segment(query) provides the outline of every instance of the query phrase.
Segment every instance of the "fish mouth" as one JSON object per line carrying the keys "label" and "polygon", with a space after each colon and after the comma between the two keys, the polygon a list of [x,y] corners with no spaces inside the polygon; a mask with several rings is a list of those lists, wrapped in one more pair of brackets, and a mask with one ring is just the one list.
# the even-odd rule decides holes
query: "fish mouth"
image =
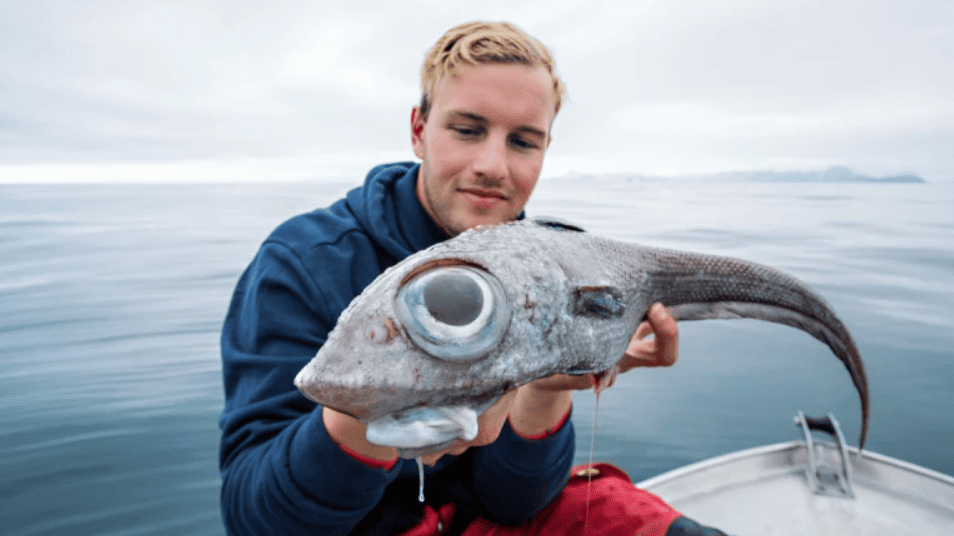
{"label": "fish mouth", "polygon": [[468,405],[423,407],[404,412],[387,415],[367,422],[366,440],[374,444],[396,448],[402,458],[415,458],[423,455],[435,453],[450,447],[458,441],[470,441],[476,438],[479,430],[478,416],[496,402],[497,398],[475,406]]}
{"label": "fish mouth", "polygon": [[421,448],[397,448],[399,457],[406,459],[413,459],[437,453],[453,446],[457,441],[455,438],[444,443]]}

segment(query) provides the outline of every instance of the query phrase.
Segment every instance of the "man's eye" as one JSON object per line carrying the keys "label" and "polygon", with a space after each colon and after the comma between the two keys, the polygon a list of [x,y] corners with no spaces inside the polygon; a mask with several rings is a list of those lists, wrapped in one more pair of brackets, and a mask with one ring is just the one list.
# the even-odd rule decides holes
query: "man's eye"
{"label": "man's eye", "polygon": [[519,136],[515,136],[511,138],[511,144],[520,149],[532,149],[536,147],[536,144]]}
{"label": "man's eye", "polygon": [[478,128],[471,127],[465,126],[451,126],[450,128],[457,134],[463,137],[473,137],[478,136],[480,132]]}

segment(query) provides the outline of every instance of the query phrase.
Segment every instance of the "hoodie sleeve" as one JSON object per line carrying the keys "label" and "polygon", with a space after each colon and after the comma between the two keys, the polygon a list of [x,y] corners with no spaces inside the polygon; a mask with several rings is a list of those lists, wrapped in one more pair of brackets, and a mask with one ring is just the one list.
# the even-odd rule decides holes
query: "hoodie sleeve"
{"label": "hoodie sleeve", "polygon": [[[267,534],[347,534],[379,501],[386,486],[397,477],[397,471],[368,467],[345,453],[329,438],[323,426],[320,407],[303,397],[293,385],[293,378],[323,344],[339,313],[337,303],[331,305],[298,256],[282,244],[266,242],[238,282],[222,331],[221,348],[226,402],[220,421],[222,432],[220,463],[222,477],[221,510],[228,535]],[[345,257],[361,259],[366,254],[359,240],[350,245],[338,243],[333,254],[344,256],[326,261],[340,271],[331,270],[324,285],[349,286],[349,274]]]}
{"label": "hoodie sleeve", "polygon": [[518,435],[507,422],[495,442],[479,449],[475,456],[474,475],[474,489],[492,520],[504,525],[513,525],[525,522],[542,510],[560,494],[568,481],[575,451],[575,435],[571,420],[567,419],[555,433],[540,439],[527,439]]}

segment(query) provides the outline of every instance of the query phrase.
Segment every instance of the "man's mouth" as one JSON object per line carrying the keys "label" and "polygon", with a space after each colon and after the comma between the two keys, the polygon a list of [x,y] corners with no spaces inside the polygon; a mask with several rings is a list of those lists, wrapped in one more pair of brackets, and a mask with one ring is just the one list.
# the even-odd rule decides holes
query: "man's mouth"
{"label": "man's mouth", "polygon": [[458,190],[467,196],[478,208],[485,209],[491,208],[498,203],[507,199],[505,195],[495,190],[490,190],[470,188]]}

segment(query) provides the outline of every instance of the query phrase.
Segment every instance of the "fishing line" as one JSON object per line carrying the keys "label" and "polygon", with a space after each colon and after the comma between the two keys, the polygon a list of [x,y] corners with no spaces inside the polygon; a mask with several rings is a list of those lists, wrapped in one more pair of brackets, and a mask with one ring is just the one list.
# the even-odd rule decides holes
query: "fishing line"
{"label": "fishing line", "polygon": [[583,531],[583,535],[588,534],[588,517],[590,506],[592,480],[594,471],[593,464],[595,446],[596,424],[597,420],[600,395],[600,389],[595,389],[594,415],[591,428],[591,441],[588,466],[586,471],[587,473],[587,487],[585,513]]}

